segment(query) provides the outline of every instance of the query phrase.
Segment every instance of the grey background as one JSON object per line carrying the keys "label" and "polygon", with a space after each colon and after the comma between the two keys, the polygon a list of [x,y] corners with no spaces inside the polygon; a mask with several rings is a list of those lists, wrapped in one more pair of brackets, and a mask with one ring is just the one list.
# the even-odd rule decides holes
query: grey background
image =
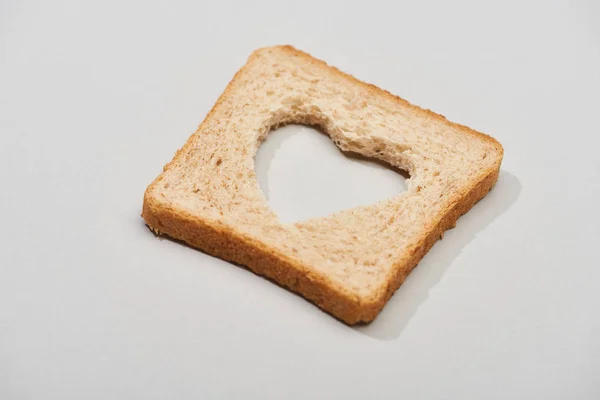
{"label": "grey background", "polygon": [[[599,203],[600,9],[597,1],[583,1],[261,2],[25,1],[1,0],[0,9],[0,399],[377,398],[436,399],[600,399],[600,320]],[[143,191],[198,125],[233,75],[255,47],[290,43],[354,75],[497,138],[506,149],[497,187],[433,248],[372,325],[350,329],[294,295],[249,272],[150,233],[140,218]],[[290,128],[267,139],[257,161],[258,176],[273,208],[287,219],[302,218],[353,205],[345,201],[369,202],[403,190],[403,178],[373,166],[348,163],[333,146],[313,151],[323,138],[307,130]],[[313,178],[316,170],[335,178],[335,190],[322,193],[331,181]],[[320,162],[319,169],[300,167]]]}

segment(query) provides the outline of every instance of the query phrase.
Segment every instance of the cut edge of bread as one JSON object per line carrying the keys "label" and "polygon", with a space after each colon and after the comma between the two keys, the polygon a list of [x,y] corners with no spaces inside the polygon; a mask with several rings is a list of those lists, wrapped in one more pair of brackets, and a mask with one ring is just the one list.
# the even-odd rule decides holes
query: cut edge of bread
{"label": "cut edge of bread", "polygon": [[[492,189],[497,180],[503,155],[503,146],[492,137],[465,126],[447,120],[444,116],[412,104],[402,98],[368,83],[364,82],[288,45],[272,47],[304,58],[308,62],[323,65],[366,89],[375,96],[384,96],[428,118],[434,118],[480,140],[490,143],[496,152],[495,161],[489,169],[480,172],[471,183],[454,196],[457,200],[446,210],[438,214],[442,217],[431,223],[431,228],[406,252],[406,256],[394,263],[384,288],[366,297],[358,296],[325,275],[313,270],[280,251],[269,246],[237,230],[234,226],[218,220],[209,220],[172,206],[161,197],[158,187],[162,174],[147,188],[144,197],[142,216],[150,229],[156,234],[165,235],[184,242],[206,253],[243,266],[306,298],[325,311],[349,325],[372,322],[407,276],[445,231],[455,226],[458,218],[469,210]],[[230,93],[231,87],[244,69],[258,53],[268,47],[254,51],[245,66],[239,70],[195,132],[201,131],[205,123]],[[165,167],[165,172],[192,143],[192,136]]]}

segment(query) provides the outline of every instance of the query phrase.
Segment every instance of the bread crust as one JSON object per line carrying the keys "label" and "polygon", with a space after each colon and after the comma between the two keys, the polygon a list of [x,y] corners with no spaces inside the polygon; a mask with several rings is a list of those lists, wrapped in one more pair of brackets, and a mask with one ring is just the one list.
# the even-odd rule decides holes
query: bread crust
{"label": "bread crust", "polygon": [[[446,230],[455,226],[457,219],[488,193],[497,181],[504,149],[494,138],[461,125],[449,121],[443,116],[411,104],[405,100],[373,85],[365,83],[331,66],[326,66],[333,71],[368,89],[375,96],[385,96],[398,103],[430,118],[435,118],[481,140],[489,142],[497,152],[497,161],[491,169],[484,171],[474,178],[470,185],[463,187],[463,191],[455,196],[456,201],[444,211],[438,221],[431,221],[432,225],[408,252],[406,257],[394,264],[385,289],[367,300],[358,297],[326,277],[316,273],[287,255],[237,231],[233,228],[218,221],[209,221],[169,205],[158,198],[155,190],[163,175],[158,177],[145,191],[142,214],[146,223],[155,233],[165,235],[182,241],[213,256],[245,266],[257,274],[266,277],[311,301],[320,308],[349,325],[370,322],[377,316],[391,296],[400,286],[406,277]],[[199,131],[231,91],[244,66],[234,77],[198,129]],[[303,58],[308,62],[324,65],[328,64],[290,46],[277,46],[282,50]],[[192,143],[191,138],[186,144],[165,167],[165,172]],[[249,57],[249,64],[256,52]]]}

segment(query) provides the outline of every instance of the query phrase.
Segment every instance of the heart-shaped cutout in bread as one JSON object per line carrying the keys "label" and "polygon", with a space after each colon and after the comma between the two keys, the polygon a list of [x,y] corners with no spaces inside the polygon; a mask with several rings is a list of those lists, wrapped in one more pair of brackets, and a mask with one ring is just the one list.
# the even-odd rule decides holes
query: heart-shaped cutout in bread
{"label": "heart-shaped cutout in bread", "polygon": [[257,179],[269,205],[283,223],[291,223],[325,216],[338,211],[372,204],[395,196],[406,191],[406,175],[382,162],[378,162],[341,151],[326,134],[312,127],[297,125],[287,125],[269,133],[256,154],[255,167]]}

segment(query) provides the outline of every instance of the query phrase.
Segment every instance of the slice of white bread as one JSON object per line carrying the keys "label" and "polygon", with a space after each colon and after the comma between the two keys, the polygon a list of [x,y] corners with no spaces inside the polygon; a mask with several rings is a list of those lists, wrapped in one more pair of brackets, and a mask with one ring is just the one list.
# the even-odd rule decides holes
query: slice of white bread
{"label": "slice of white bread", "polygon": [[[379,88],[362,82],[290,46],[278,46],[256,50],[246,64],[235,76],[200,126],[161,174],[146,190],[142,216],[152,231],[181,240],[207,253],[242,265],[300,294],[334,316],[349,324],[372,321],[409,273],[445,230],[455,226],[457,218],[466,212],[491,189],[497,179],[504,149],[494,138],[448,121],[442,116],[420,108]],[[254,159],[261,142],[272,129],[289,123],[316,125],[329,135],[340,149],[383,161],[408,172],[407,191],[387,200],[335,213],[326,217],[285,225],[269,207],[255,176]]]}

